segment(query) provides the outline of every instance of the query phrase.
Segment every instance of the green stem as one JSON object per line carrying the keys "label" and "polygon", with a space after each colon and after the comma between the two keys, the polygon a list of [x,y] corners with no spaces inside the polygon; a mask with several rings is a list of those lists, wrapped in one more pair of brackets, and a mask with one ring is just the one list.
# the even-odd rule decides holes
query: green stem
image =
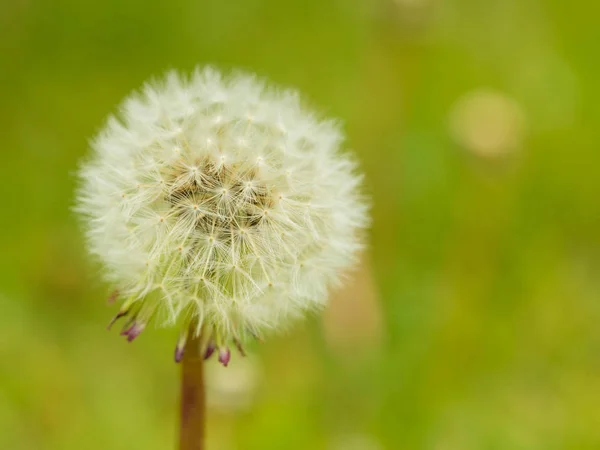
{"label": "green stem", "polygon": [[181,385],[180,433],[179,450],[200,450],[204,449],[204,440],[206,413],[203,367],[203,356],[201,353],[201,346],[200,337],[194,337],[194,330],[190,327],[189,334],[190,338],[186,344],[186,350],[182,360]]}

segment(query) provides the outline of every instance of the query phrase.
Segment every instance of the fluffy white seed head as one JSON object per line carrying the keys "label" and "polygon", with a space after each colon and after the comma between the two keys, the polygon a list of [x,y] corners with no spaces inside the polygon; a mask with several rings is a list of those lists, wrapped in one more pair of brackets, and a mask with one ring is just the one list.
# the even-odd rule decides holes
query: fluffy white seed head
{"label": "fluffy white seed head", "polygon": [[212,336],[218,347],[228,338],[238,342],[248,334],[261,335],[265,330],[279,328],[291,319],[326,303],[328,289],[354,261],[361,244],[361,233],[367,223],[367,206],[359,191],[361,180],[352,159],[340,152],[343,136],[335,122],[319,119],[302,105],[296,92],[273,89],[251,75],[241,73],[224,78],[215,69],[205,68],[186,78],[172,71],[163,81],[150,83],[124,101],[119,119],[112,116],[92,144],[93,154],[81,167],[77,209],[83,217],[90,249],[103,262],[109,279],[125,302],[120,314],[132,317],[125,334],[132,340],[150,320],[173,324],[181,318],[184,326],[197,323],[197,333]]}

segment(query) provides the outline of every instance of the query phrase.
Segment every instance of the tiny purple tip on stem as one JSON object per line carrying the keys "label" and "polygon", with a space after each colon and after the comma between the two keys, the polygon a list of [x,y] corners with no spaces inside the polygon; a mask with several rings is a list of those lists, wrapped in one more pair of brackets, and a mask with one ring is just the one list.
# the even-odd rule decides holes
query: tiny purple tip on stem
{"label": "tiny purple tip on stem", "polygon": [[144,330],[145,326],[142,322],[138,324],[134,325],[127,338],[128,342],[131,342]]}
{"label": "tiny purple tip on stem", "polygon": [[186,346],[188,334],[187,331],[186,331],[181,334],[176,346],[174,358],[176,363],[178,363],[182,361],[184,354]]}
{"label": "tiny purple tip on stem", "polygon": [[231,354],[229,348],[225,348],[227,349],[220,349],[219,352],[219,357],[218,359],[221,364],[226,368],[230,360]]}
{"label": "tiny purple tip on stem", "polygon": [[132,342],[144,329],[146,324],[142,323],[134,322],[130,327],[124,330],[120,333],[123,336],[127,336],[127,340],[128,342]]}
{"label": "tiny purple tip on stem", "polygon": [[208,344],[205,350],[203,358],[206,360],[213,354],[216,348],[216,346],[215,342],[211,340]]}
{"label": "tiny purple tip on stem", "polygon": [[178,344],[175,349],[175,356],[174,358],[176,363],[178,363],[182,361],[184,355],[185,349],[185,344],[181,345]]}

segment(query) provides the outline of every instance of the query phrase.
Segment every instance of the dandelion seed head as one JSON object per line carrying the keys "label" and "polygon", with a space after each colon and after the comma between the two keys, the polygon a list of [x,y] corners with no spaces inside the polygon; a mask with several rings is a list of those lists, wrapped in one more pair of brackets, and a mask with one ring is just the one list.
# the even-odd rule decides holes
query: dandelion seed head
{"label": "dandelion seed head", "polygon": [[125,331],[131,340],[151,321],[166,325],[181,322],[185,331],[191,322],[197,325],[196,333],[209,337],[214,347],[224,349],[225,342],[261,335],[326,304],[328,289],[340,280],[340,275],[354,263],[361,244],[361,235],[368,222],[367,205],[360,191],[361,179],[353,159],[342,152],[343,136],[335,121],[320,119],[301,104],[297,93],[269,87],[252,75],[241,73],[225,77],[212,68],[204,68],[187,77],[171,71],[163,81],[149,83],[125,100],[118,118],[111,117],[92,144],[92,155],[81,167],[76,209],[83,218],[90,251],[102,261],[107,277],[125,301],[122,310],[131,311],[131,321]]}

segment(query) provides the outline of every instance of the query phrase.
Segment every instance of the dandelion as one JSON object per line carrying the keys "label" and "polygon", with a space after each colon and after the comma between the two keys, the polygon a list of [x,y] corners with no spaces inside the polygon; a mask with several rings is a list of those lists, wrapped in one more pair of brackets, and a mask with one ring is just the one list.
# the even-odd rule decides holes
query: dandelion
{"label": "dandelion", "polygon": [[267,331],[283,329],[289,322],[325,305],[329,289],[341,280],[343,273],[354,264],[367,220],[367,205],[360,191],[361,177],[352,158],[342,152],[343,136],[335,121],[321,119],[302,104],[296,92],[272,88],[250,74],[240,73],[225,77],[212,68],[198,69],[189,77],[171,71],[163,80],[151,82],[125,100],[118,118],[112,116],[92,144],[92,156],[81,165],[77,209],[83,219],[90,251],[103,263],[108,281],[116,288],[111,298],[122,300],[122,307],[111,323],[123,318],[127,321],[121,333],[131,342],[151,323],[182,326],[175,354],[177,362],[183,358],[186,342],[201,337],[202,354],[206,358],[215,353],[223,366],[229,363],[232,347],[241,350],[248,337],[261,338]]}

